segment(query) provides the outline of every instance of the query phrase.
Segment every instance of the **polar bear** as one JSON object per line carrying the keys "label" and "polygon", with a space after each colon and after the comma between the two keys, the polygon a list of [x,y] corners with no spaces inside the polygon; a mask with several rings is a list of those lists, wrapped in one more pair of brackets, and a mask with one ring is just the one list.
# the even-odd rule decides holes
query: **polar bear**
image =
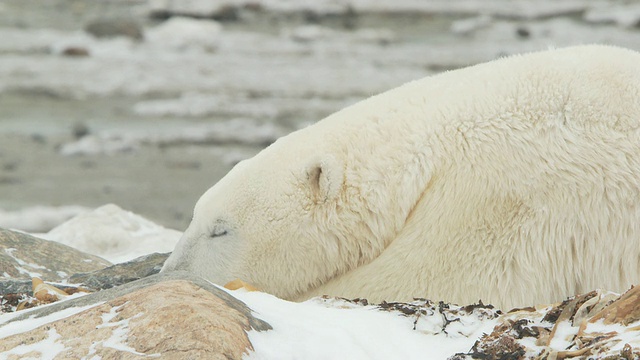
{"label": "polar bear", "polygon": [[615,47],[591,45],[513,56],[415,81],[350,106],[311,126],[284,136],[254,157],[237,165],[197,201],[192,221],[162,270],[188,270],[220,285],[238,278],[283,299],[298,301],[322,294],[375,301],[402,301],[420,297],[464,304],[482,300],[504,308],[560,301],[565,297],[597,288],[621,291],[640,281],[640,53]]}

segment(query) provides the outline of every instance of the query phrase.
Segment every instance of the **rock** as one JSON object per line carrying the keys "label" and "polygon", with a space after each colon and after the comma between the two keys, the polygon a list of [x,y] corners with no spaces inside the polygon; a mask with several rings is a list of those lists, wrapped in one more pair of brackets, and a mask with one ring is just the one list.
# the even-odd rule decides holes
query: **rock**
{"label": "rock", "polygon": [[78,46],[70,46],[63,49],[62,49],[61,53],[63,56],[72,57],[88,57],[90,54],[88,49],[84,47]]}
{"label": "rock", "polygon": [[125,263],[118,264],[99,270],[89,273],[82,273],[73,275],[66,280],[73,284],[80,284],[86,287],[96,290],[108,289],[117,286],[156,274],[159,272],[170,253],[154,253],[152,254],[143,256]]}
{"label": "rock", "polygon": [[127,19],[100,19],[89,23],[85,27],[86,32],[98,38],[127,37],[136,40],[142,40],[144,37],[143,29],[141,27],[136,21]]}
{"label": "rock", "polygon": [[621,324],[625,326],[640,320],[640,285],[632,288],[614,302],[592,317],[589,322],[593,323],[602,320],[604,324]]}
{"label": "rock", "polygon": [[[88,251],[105,258],[114,263],[124,262],[149,253],[149,249],[162,252],[172,251],[182,234],[178,231],[165,228],[143,217],[121,208],[113,204],[107,204],[87,213],[81,214],[65,222],[48,232],[45,237],[73,247],[82,251]],[[83,140],[92,136],[88,134]]]}
{"label": "rock", "polygon": [[75,139],[79,139],[90,134],[90,129],[86,123],[84,122],[78,122],[73,125],[71,130],[72,134]]}
{"label": "rock", "polygon": [[[243,303],[202,279],[186,273],[172,273],[156,275],[112,289],[52,304],[44,308],[38,308],[12,318],[0,325],[0,353],[19,359],[38,357],[46,351],[51,359],[108,358],[136,358],[140,356],[158,356],[164,359],[241,359],[252,347],[246,332],[251,329],[262,331],[272,329],[269,324],[253,316],[250,309]],[[16,333],[24,330],[22,320],[32,321],[39,318],[44,324],[32,330]],[[64,310],[67,316],[61,319],[56,314]]]}
{"label": "rock", "polygon": [[[50,281],[59,281],[74,273],[95,271],[111,265],[111,263],[99,257],[85,253],[65,245],[52,241],[45,240],[26,234],[0,228],[0,280],[9,280],[24,279],[30,281],[32,277],[38,277]],[[6,291],[3,286],[2,292]]]}
{"label": "rock", "polygon": [[637,333],[637,323],[640,318],[640,287],[634,287],[622,296],[597,290],[570,298],[561,303],[548,306],[543,305],[524,309],[515,309],[501,317],[491,333],[482,337],[467,354],[455,354],[450,360],[501,358],[506,359],[565,359],[569,358],[582,359],[586,358],[635,359],[640,358],[640,338]]}
{"label": "rock", "polygon": [[531,32],[530,31],[527,27],[523,26],[518,26],[515,31],[516,31],[516,35],[521,39],[526,39],[530,37],[531,36]]}
{"label": "rock", "polygon": [[191,0],[151,0],[149,4],[150,12],[150,16],[156,18],[168,18],[172,16],[183,16],[199,18],[208,18],[223,21],[235,21],[239,19],[240,13],[239,2],[227,1],[213,1]]}
{"label": "rock", "polygon": [[0,296],[11,294],[17,294],[30,293],[32,286],[32,280],[27,280],[11,279],[0,277]]}
{"label": "rock", "polygon": [[[56,302],[76,293],[87,293],[92,292],[85,288],[58,284],[54,285],[44,282],[38,278],[33,278],[31,282],[31,292],[27,287],[26,281],[23,281],[19,288],[11,287],[0,287],[3,291],[0,294],[0,314],[18,311]],[[13,292],[5,293],[9,289],[13,289]],[[4,286],[3,281],[0,281],[0,286]]]}

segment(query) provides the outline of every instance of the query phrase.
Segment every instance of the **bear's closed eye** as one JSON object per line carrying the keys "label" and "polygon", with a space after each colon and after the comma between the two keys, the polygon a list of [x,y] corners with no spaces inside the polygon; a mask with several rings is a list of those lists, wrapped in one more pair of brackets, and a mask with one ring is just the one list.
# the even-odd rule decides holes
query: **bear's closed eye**
{"label": "bear's closed eye", "polygon": [[225,236],[226,235],[228,234],[228,231],[224,229],[216,229],[210,233],[212,238]]}

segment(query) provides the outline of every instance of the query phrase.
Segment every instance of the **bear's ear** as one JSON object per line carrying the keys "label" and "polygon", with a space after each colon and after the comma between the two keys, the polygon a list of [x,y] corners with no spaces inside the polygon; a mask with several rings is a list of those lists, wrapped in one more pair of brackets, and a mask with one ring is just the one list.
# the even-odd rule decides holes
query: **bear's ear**
{"label": "bear's ear", "polygon": [[316,203],[323,203],[333,199],[339,195],[343,182],[343,169],[341,164],[333,157],[329,156],[312,160],[306,168],[306,179],[313,198]]}

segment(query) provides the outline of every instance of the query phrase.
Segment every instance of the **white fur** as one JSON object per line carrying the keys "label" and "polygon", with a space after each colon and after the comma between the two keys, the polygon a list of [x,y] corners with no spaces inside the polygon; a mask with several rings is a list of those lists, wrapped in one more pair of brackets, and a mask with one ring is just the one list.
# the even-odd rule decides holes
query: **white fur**
{"label": "white fur", "polygon": [[628,50],[603,46],[584,46],[510,57],[412,82],[342,110],[312,126],[285,136],[250,160],[241,163],[202,196],[195,207],[194,218],[163,270],[186,269],[219,284],[238,278],[285,299],[300,300],[321,294],[367,298],[371,301],[404,300],[419,297],[463,303],[482,300],[505,308],[558,301],[565,297],[597,288],[621,291],[640,281],[640,54]]}

